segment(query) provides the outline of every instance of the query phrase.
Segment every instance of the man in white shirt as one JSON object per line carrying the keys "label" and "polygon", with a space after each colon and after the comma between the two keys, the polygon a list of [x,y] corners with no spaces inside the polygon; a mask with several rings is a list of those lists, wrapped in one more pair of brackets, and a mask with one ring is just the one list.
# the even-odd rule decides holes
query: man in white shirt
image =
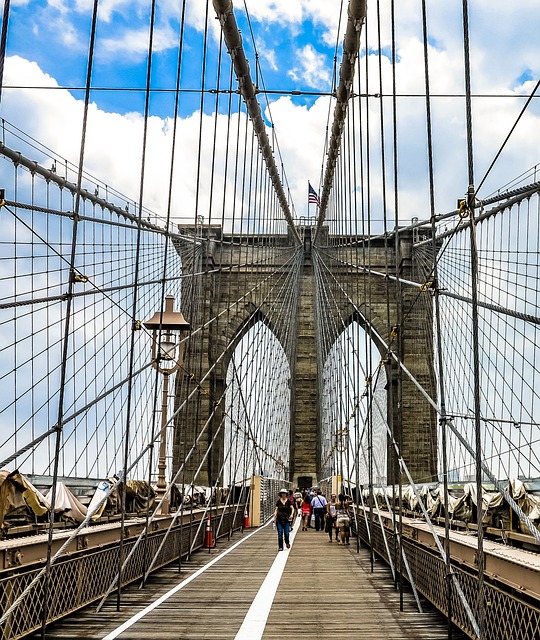
{"label": "man in white shirt", "polygon": [[312,511],[315,517],[315,527],[316,531],[324,531],[324,521],[327,501],[325,497],[322,495],[320,490],[317,490],[316,495],[312,499],[311,503]]}

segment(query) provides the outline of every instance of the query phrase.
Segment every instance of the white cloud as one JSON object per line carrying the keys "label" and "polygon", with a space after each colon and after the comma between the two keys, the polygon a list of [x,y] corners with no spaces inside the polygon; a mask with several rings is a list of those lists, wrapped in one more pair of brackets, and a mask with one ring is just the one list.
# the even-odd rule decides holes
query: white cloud
{"label": "white cloud", "polygon": [[278,70],[278,66],[276,52],[274,49],[267,48],[265,43],[262,39],[258,38],[256,40],[257,50],[259,55],[262,59],[266,60],[271,68],[276,71]]}
{"label": "white cloud", "polygon": [[[276,23],[283,27],[287,27],[297,33],[296,29],[306,20],[312,20],[315,25],[323,28],[323,40],[327,45],[334,46],[336,39],[336,33],[342,0],[297,0],[293,2],[289,0],[248,0],[247,5],[250,15],[253,19],[266,25]],[[342,19],[342,25],[346,24],[346,7]],[[239,4],[238,9],[242,9]]]}
{"label": "white cloud", "polygon": [[325,130],[330,98],[324,97],[319,98],[311,108],[304,106],[295,105],[289,97],[283,97],[271,104],[271,111],[283,157],[289,183],[291,187],[298,215],[305,215],[307,203],[307,183],[309,179],[316,189],[319,182],[323,157]]}
{"label": "white cloud", "polygon": [[69,9],[66,5],[66,4],[65,0],[47,0],[47,4],[52,8],[62,13],[67,13]]}
{"label": "white cloud", "polygon": [[295,2],[288,0],[251,0],[247,2],[248,10],[253,19],[263,22],[278,22],[281,24],[285,23],[298,24],[302,21],[304,13],[304,0]]}
{"label": "white cloud", "polygon": [[136,14],[139,11],[138,6],[140,6],[140,1],[124,0],[104,0],[99,4],[98,13],[99,19],[108,22],[110,22],[114,15],[118,13],[125,14],[129,7],[130,4],[132,9]]}
{"label": "white cloud", "polygon": [[[133,199],[137,198],[142,144],[143,120],[141,114],[133,113],[123,115],[105,112],[92,103],[89,113],[85,163],[86,170]],[[281,98],[271,106],[289,183],[298,214],[304,215],[308,179],[317,184],[320,172],[328,98],[320,98],[312,108],[294,105],[289,98]],[[83,105],[66,91],[57,89],[53,91],[24,90],[5,93],[3,116],[64,157],[73,161],[78,157],[81,132]],[[197,154],[199,134],[199,114],[195,113],[179,121],[174,202],[174,215],[186,220],[193,220],[195,209]],[[151,117],[148,124],[147,158],[145,192],[145,205],[163,216],[166,211],[168,172],[167,167],[171,153],[172,123],[170,119]],[[38,65],[18,57],[10,57],[6,65],[6,83],[10,84],[17,78],[32,86],[57,86],[56,81],[39,69]],[[225,159],[227,115],[219,115],[216,149],[216,165],[214,175],[215,194],[222,190]],[[201,185],[210,185],[214,116],[203,117],[203,163],[201,169]],[[199,214],[218,222],[221,217],[218,199],[214,195],[214,210],[209,212],[209,193],[202,187],[199,199]],[[235,133],[239,116],[233,116],[230,130]],[[232,210],[233,199],[231,194],[227,200],[228,216]],[[229,163],[228,181],[232,181],[233,163]],[[49,166],[50,159],[34,158]],[[244,130],[245,118],[242,114],[240,130]]]}
{"label": "white cloud", "polygon": [[56,19],[49,25],[58,33],[63,44],[68,47],[77,49],[83,45],[80,42],[79,34],[74,24],[70,21],[63,18]]}
{"label": "white cloud", "polygon": [[[149,31],[147,27],[134,30],[126,30],[123,34],[119,34],[113,38],[108,38],[101,40],[101,45],[105,51],[126,54],[137,54],[142,56],[147,54],[149,39]],[[177,43],[178,37],[168,28],[159,28],[154,30],[153,37],[153,52],[163,51],[173,47]]]}
{"label": "white cloud", "polygon": [[330,74],[326,63],[326,59],[324,55],[317,52],[311,44],[307,44],[297,52],[299,64],[288,72],[288,75],[296,81],[302,81],[309,87],[323,88],[328,89],[330,81]]}
{"label": "white cloud", "polygon": [[[397,3],[399,60],[397,68],[399,140],[400,208],[403,219],[428,216],[429,197],[426,173],[427,159],[424,90],[424,68],[421,26],[416,4],[411,0]],[[535,82],[522,74],[528,69],[532,78],[538,77],[538,65],[530,21],[518,21],[527,37],[516,39],[504,25],[498,24],[487,4],[480,2],[471,16],[473,75],[473,90],[505,94],[526,93]],[[333,102],[321,97],[310,108],[296,104],[289,98],[282,98],[271,104],[275,131],[298,215],[305,215],[307,179],[317,188],[323,162],[323,147],[329,109],[332,114]],[[143,119],[135,113],[124,115],[107,113],[93,104],[90,116],[87,163],[94,173],[133,197],[137,192]],[[4,117],[17,119],[17,124],[70,159],[77,158],[82,106],[68,92],[5,92]],[[466,188],[466,150],[464,101],[462,97],[434,97],[432,101],[433,119],[436,211],[450,211]],[[460,10],[447,4],[429,7],[430,35],[434,44],[429,50],[431,91],[435,94],[462,95],[463,78]],[[521,97],[499,99],[475,98],[473,102],[476,171],[480,180],[525,102]],[[310,2],[263,1],[247,3],[253,19],[265,21],[264,39],[274,23],[297,28],[308,14],[319,25],[326,24],[334,42],[340,3],[317,0]],[[540,130],[538,109],[534,100],[484,188],[489,192],[537,162]],[[164,212],[166,161],[170,154],[171,120],[153,117],[150,122],[147,205]],[[188,217],[194,214],[195,152],[198,142],[198,114],[179,121],[178,179],[176,183],[178,210]],[[383,102],[387,152],[387,174],[391,177],[391,63],[388,57],[382,57],[383,99],[370,98],[372,167],[380,164],[379,104]],[[330,70],[312,43],[303,47],[296,66],[288,71],[301,87],[329,88]],[[55,81],[21,58],[10,58],[6,67],[6,84],[52,85]],[[148,29],[124,34],[121,40],[105,42],[112,52],[128,51],[141,56],[146,53]],[[226,115],[219,115],[216,177],[223,170]],[[188,2],[188,21],[202,30],[204,23],[204,2]],[[369,55],[369,93],[379,93],[379,63],[376,55]],[[175,44],[172,32],[162,23],[156,32],[156,49],[161,51]],[[210,157],[214,118],[208,115],[203,118],[204,157]],[[258,40],[259,53],[275,68],[283,68],[278,49],[264,47]],[[390,41],[387,3],[381,3],[383,28],[381,43],[387,52]],[[124,0],[107,0],[100,6],[108,15],[129,9]],[[367,21],[371,44],[376,42],[376,12],[372,10]],[[178,3],[170,1],[163,4],[163,12],[169,15],[179,11]],[[383,207],[376,193],[381,178],[374,178],[373,198],[377,208]],[[357,128],[361,116],[365,122],[365,99],[361,114],[355,101]],[[362,91],[366,90],[364,57],[361,63]],[[210,182],[210,167],[202,167],[202,179]],[[146,10],[139,1],[131,6],[135,14]],[[506,21],[516,14],[505,9]],[[210,20],[212,30],[219,27],[217,20]],[[393,188],[389,176],[386,187]]]}

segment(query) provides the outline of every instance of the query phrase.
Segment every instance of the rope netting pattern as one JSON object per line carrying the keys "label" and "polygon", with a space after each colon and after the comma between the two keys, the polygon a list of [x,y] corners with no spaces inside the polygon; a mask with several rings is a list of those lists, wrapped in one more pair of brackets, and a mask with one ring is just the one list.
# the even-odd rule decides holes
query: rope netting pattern
{"label": "rope netting pattern", "polygon": [[[539,195],[535,195],[482,220],[476,227],[478,251],[478,290],[480,350],[480,381],[483,459],[496,478],[534,478],[540,475],[539,443],[540,425],[537,418],[539,405],[538,376],[538,304],[537,281],[539,267],[538,258],[538,217]],[[474,415],[472,410],[474,386],[470,358],[466,356],[471,352],[471,302],[470,241],[468,229],[461,229],[444,241],[438,256],[441,317],[442,322],[440,340],[448,414],[454,427],[466,442],[473,442]],[[465,481],[474,474],[475,459],[460,441],[451,436],[449,473],[454,481]],[[432,270],[433,257],[431,248],[424,243],[418,250],[419,270],[427,274]]]}
{"label": "rope netting pattern", "polygon": [[[167,245],[169,255],[167,271],[168,289],[179,300],[182,270],[180,258],[166,234],[150,229],[141,230],[137,316],[131,319],[137,224],[85,201],[79,213],[76,259],[72,265],[69,258],[72,239],[74,201],[72,194],[28,173],[23,167],[12,168],[13,203],[4,205],[1,212],[3,233],[2,248],[2,384],[6,391],[2,396],[2,438],[0,458],[28,473],[51,475],[54,456],[53,435],[60,428],[62,438],[59,475],[98,478],[113,475],[122,469],[128,379],[134,376],[136,401],[130,418],[133,424],[130,456],[137,457],[147,444],[147,426],[152,423],[154,381],[148,361],[148,332],[136,332],[134,363],[129,367],[130,344],[133,320],[146,319],[159,304],[163,262]],[[73,282],[71,327],[65,369],[63,409],[59,425],[58,411],[62,362],[62,339],[66,321],[66,291],[69,281]],[[46,201],[48,211],[36,210],[31,203]],[[140,466],[136,475],[146,475]]]}

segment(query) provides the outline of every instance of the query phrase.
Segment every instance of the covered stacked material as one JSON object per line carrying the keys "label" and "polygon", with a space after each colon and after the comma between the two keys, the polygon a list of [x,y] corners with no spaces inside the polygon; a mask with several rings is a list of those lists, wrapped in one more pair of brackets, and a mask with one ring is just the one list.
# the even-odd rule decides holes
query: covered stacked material
{"label": "covered stacked material", "polygon": [[130,513],[135,513],[138,515],[143,515],[150,511],[154,505],[155,499],[155,492],[151,485],[147,481],[132,480],[128,480],[126,484],[126,511]]}
{"label": "covered stacked material", "polygon": [[16,470],[12,472],[0,470],[0,528],[6,528],[33,523],[47,514],[50,505],[45,497],[32,485],[28,479]]}
{"label": "covered stacked material", "polygon": [[[42,523],[48,520],[53,496],[52,486],[45,496],[31,483],[29,479],[18,471],[0,470],[0,529],[6,531],[13,527]],[[84,521],[88,512],[98,507],[91,520],[97,520],[103,515],[112,515],[120,513],[119,485],[115,479],[100,482],[87,508],[70,490],[64,482],[57,482],[54,513],[55,521],[71,525],[75,525]],[[139,515],[145,514],[153,507],[155,499],[154,491],[148,482],[133,480],[129,480],[126,485],[126,512]],[[113,490],[107,495],[112,486]]]}
{"label": "covered stacked material", "polygon": [[[97,520],[101,515],[111,516],[121,513],[121,494],[120,496],[121,483],[115,478],[113,478],[99,483],[88,507],[89,512],[93,510],[99,505],[96,512],[92,517],[92,520]],[[144,515],[153,508],[155,501],[155,492],[151,485],[146,481],[128,480],[126,484],[126,501],[125,508],[127,513],[139,515]],[[107,499],[103,501],[106,495]]]}
{"label": "covered stacked material", "polygon": [[[60,514],[62,520],[69,522],[79,523],[84,521],[87,513],[87,507],[80,502],[63,482],[57,482],[56,486],[55,509],[55,514]],[[45,497],[49,509],[52,501],[52,486]]]}
{"label": "covered stacked material", "polygon": [[[487,526],[491,526],[504,529],[518,529],[524,533],[530,533],[527,527],[515,517],[511,515],[511,510],[502,493],[493,489],[489,490],[484,488],[482,492],[482,523]],[[402,486],[402,493],[404,508],[411,511],[421,513],[420,499],[431,517],[444,517],[444,490],[442,484],[418,485],[415,490],[411,485]],[[460,487],[453,487],[449,490],[448,501],[448,512],[451,519],[467,523],[477,523],[478,504],[476,487],[475,483],[466,483]],[[524,514],[534,523],[536,527],[540,529],[540,496],[536,493],[528,491],[524,483],[516,479],[508,480],[508,491]],[[379,505],[386,506],[386,500],[391,505],[393,501],[396,509],[398,500],[398,487],[387,486],[374,488],[374,495]],[[366,501],[369,497],[369,491],[364,488],[363,495]]]}

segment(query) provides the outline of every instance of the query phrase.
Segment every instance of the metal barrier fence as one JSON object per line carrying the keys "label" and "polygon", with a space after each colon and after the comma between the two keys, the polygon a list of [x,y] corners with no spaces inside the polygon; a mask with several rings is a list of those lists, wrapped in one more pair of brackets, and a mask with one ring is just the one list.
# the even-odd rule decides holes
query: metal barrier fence
{"label": "metal barrier fence", "polygon": [[[540,609],[535,602],[529,601],[519,593],[519,585],[514,589],[504,589],[485,580],[485,601],[484,636],[490,640],[529,640],[540,637]],[[446,581],[446,567],[440,556],[432,551],[404,537],[403,546],[417,590],[444,614],[448,615]],[[478,590],[476,574],[461,566],[453,558],[452,570],[457,576],[462,589],[469,604],[474,613],[476,607]],[[472,638],[476,637],[461,601],[452,584],[451,599],[452,622]],[[374,550],[384,561],[389,562],[383,536],[378,519],[374,519],[371,529]],[[358,524],[361,540],[368,545],[368,535],[366,521],[359,513]],[[393,543],[394,536],[386,530],[387,539],[392,536],[388,545],[392,562],[396,568],[396,549]],[[352,529],[356,529],[354,518],[352,518]],[[403,578],[407,578],[403,567]]]}
{"label": "metal barrier fence", "polygon": [[282,480],[269,478],[262,478],[260,502],[262,524],[270,519],[273,515],[278,497],[278,493],[281,488],[290,488],[290,483],[286,483]]}
{"label": "metal barrier fence", "polygon": [[[75,556],[63,558],[51,567],[49,591],[47,624],[57,620],[103,597],[118,573],[119,559],[119,544],[80,552]],[[200,550],[205,544],[205,522],[208,518],[196,513],[191,525],[179,525],[171,531],[156,560],[153,570],[162,567],[187,554],[191,548]],[[45,579],[42,578],[0,630],[0,640],[17,640],[40,628]],[[165,537],[165,530],[147,534],[122,572],[122,586],[141,578],[146,572],[150,562]],[[6,611],[26,588],[40,570],[41,565],[30,569],[22,570],[0,580],[0,611]],[[217,514],[213,511],[211,519],[214,532],[222,517],[219,538],[228,535],[230,531],[241,529],[243,521],[243,507]],[[136,538],[128,538],[123,545],[123,556],[127,556],[135,544]]]}

